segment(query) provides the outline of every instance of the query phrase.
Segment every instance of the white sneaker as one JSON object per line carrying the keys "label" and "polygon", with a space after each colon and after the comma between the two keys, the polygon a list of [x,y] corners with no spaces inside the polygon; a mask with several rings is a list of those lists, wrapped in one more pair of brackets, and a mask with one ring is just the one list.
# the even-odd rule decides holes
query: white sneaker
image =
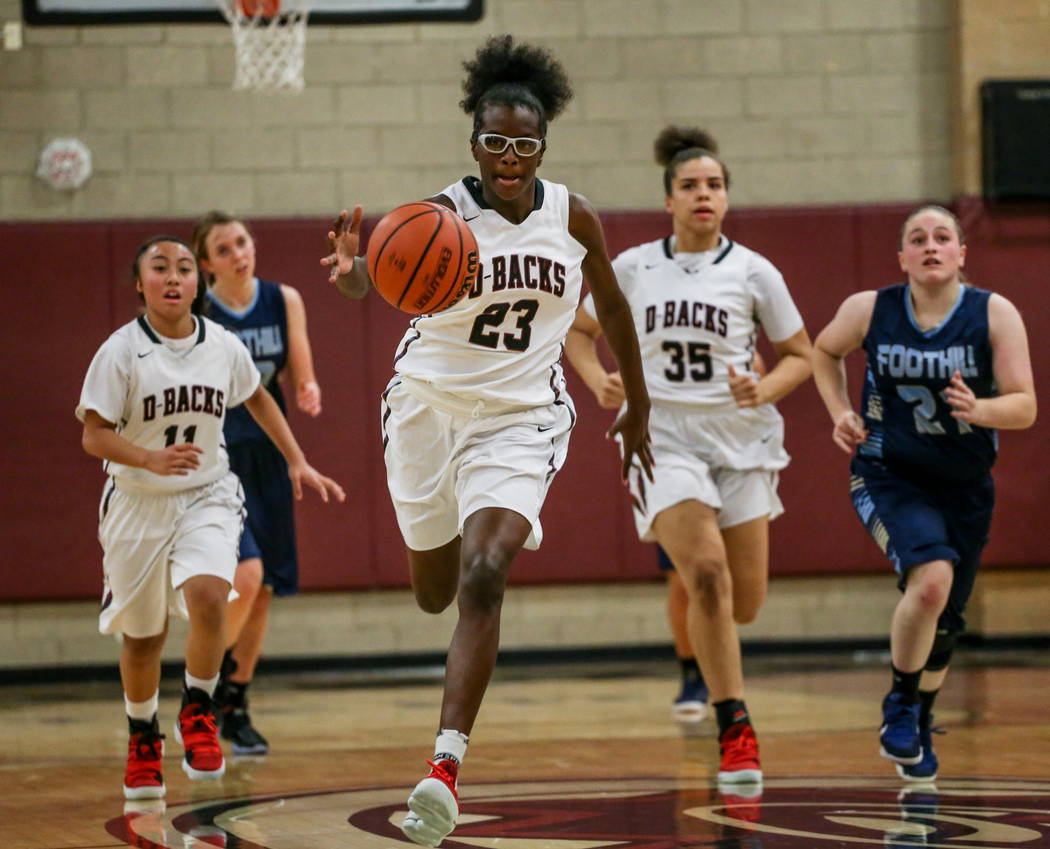
{"label": "white sneaker", "polygon": [[436,848],[455,828],[459,809],[456,782],[457,765],[450,761],[431,763],[432,770],[413,790],[408,800],[409,811],[401,825],[402,832],[415,843]]}

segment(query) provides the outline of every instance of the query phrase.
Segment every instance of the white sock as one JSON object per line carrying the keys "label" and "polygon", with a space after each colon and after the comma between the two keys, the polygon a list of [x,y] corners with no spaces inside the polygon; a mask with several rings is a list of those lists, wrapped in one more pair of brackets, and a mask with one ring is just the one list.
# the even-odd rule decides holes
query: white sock
{"label": "white sock", "polygon": [[191,675],[187,670],[185,674],[185,682],[187,688],[197,688],[202,690],[210,696],[213,695],[219,680],[219,673],[209,679],[198,678]]}
{"label": "white sock", "polygon": [[158,710],[159,695],[159,691],[153,694],[151,698],[141,702],[134,702],[129,700],[126,693],[124,697],[127,716],[132,719],[146,721],[151,721]]}
{"label": "white sock", "polygon": [[434,761],[437,762],[444,759],[449,759],[460,765],[465,756],[466,748],[470,738],[461,732],[451,729],[441,729],[436,738]]}

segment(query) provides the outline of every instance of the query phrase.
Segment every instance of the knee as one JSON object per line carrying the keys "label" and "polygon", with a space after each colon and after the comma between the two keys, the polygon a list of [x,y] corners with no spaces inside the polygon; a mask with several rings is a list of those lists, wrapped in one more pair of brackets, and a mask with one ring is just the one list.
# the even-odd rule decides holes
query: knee
{"label": "knee", "polygon": [[450,589],[429,587],[414,587],[414,594],[417,605],[422,611],[431,614],[439,614],[447,608],[455,596],[455,587]]}
{"label": "knee", "polygon": [[759,590],[754,590],[744,593],[738,593],[736,584],[734,586],[734,606],[733,615],[735,623],[743,625],[752,623],[757,617],[766,597],[765,587]]}
{"label": "knee", "polygon": [[907,586],[907,591],[923,611],[932,615],[938,615],[943,611],[948,600],[951,588],[953,573],[950,564],[944,563],[937,563],[910,577]]}
{"label": "knee", "polygon": [[491,612],[500,610],[505,590],[506,578],[509,561],[505,554],[495,549],[472,553],[465,560],[459,588],[460,606],[483,612]]}
{"label": "knee", "polygon": [[240,597],[247,599],[254,598],[262,585],[263,569],[261,561],[256,557],[239,563],[236,570],[234,581],[234,587]]}
{"label": "knee", "polygon": [[183,588],[186,604],[192,621],[195,625],[213,629],[223,627],[227,602],[229,593],[229,585],[220,581],[210,581],[205,584],[194,584],[192,578]]}
{"label": "knee", "polygon": [[164,646],[167,630],[162,633],[142,638],[134,638],[123,634],[122,641],[122,653],[133,661],[151,660],[154,656],[159,656]]}
{"label": "knee", "polygon": [[730,586],[727,566],[722,558],[698,553],[688,559],[684,566],[683,582],[691,594],[696,594],[703,598],[722,594],[728,591]]}

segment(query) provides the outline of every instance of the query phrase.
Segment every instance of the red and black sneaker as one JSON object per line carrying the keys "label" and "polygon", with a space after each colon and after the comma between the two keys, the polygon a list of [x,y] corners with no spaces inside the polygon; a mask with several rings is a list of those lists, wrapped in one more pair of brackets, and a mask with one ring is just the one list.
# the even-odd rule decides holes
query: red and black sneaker
{"label": "red and black sneaker", "polygon": [[204,691],[197,688],[191,688],[183,691],[183,705],[175,725],[176,739],[184,746],[185,754],[182,764],[184,772],[192,779],[218,779],[225,773],[225,763],[219,742],[216,724],[211,708],[211,699]]}
{"label": "red and black sneaker", "polygon": [[156,715],[151,721],[129,719],[130,733],[129,737],[127,763],[124,779],[124,795],[127,800],[144,799],[156,799],[164,796],[165,790],[162,773],[163,745],[164,735],[160,734]]}
{"label": "red and black sneaker", "polygon": [[409,811],[401,826],[403,833],[415,843],[435,848],[454,829],[459,811],[457,785],[459,764],[451,758],[434,762],[428,761],[432,770],[414,789],[408,800]]}
{"label": "red and black sneaker", "polygon": [[720,770],[718,774],[719,784],[758,784],[763,780],[759,759],[757,738],[751,725],[747,723],[733,723],[721,734],[719,739],[721,756]]}

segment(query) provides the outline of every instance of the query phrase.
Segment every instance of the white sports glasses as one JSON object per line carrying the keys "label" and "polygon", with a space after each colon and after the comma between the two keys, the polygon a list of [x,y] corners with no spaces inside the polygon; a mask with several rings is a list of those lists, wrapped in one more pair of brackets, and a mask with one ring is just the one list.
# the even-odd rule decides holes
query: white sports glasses
{"label": "white sports glasses", "polygon": [[528,137],[512,138],[493,133],[485,133],[477,136],[477,140],[486,151],[493,154],[501,154],[512,144],[515,152],[520,157],[530,157],[538,153],[541,149],[544,140]]}

